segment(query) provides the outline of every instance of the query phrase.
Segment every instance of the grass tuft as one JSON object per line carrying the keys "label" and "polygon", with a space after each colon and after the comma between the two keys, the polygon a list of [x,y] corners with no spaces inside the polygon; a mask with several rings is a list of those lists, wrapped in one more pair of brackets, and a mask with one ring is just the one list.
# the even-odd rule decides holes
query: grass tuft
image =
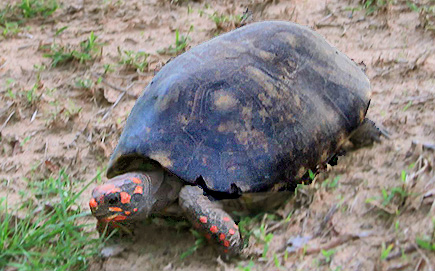
{"label": "grass tuft", "polygon": [[[82,190],[76,193],[72,190],[71,181],[65,172],[61,171],[58,177],[44,180],[48,184],[37,188],[29,187],[29,192],[33,194],[39,190],[38,198],[47,200],[49,196],[56,195],[58,202],[50,206],[46,204],[43,209],[31,200],[24,201],[17,209],[22,213],[25,209],[25,215],[21,218],[17,215],[9,214],[6,198],[0,199],[0,242],[0,270],[11,268],[18,270],[87,270],[90,258],[96,255],[103,242],[103,238],[91,238],[91,232],[84,230],[92,225],[80,224],[79,220],[89,215],[89,212],[82,212],[76,201],[83,192],[94,180],[90,181]],[[46,193],[41,193],[39,188],[47,189]]]}

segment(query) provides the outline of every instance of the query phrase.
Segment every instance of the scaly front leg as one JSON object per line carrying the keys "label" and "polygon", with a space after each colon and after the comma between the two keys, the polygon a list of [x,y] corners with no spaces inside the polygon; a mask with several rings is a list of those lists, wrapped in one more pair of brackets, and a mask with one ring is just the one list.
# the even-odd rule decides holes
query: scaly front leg
{"label": "scaly front leg", "polygon": [[217,246],[219,251],[231,255],[239,254],[243,246],[243,242],[239,232],[238,227],[228,213],[224,211],[218,202],[213,202],[203,195],[203,191],[200,187],[187,185],[180,190],[179,204],[194,227],[204,235],[208,240],[214,240],[214,242]]}

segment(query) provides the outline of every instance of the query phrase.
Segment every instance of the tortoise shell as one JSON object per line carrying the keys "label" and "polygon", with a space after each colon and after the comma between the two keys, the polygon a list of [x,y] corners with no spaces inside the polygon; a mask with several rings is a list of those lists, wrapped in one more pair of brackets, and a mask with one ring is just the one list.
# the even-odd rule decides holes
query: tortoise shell
{"label": "tortoise shell", "polygon": [[250,24],[207,41],[172,60],[161,69],[148,85],[130,113],[118,144],[112,156],[107,175],[111,178],[119,174],[139,169],[150,161],[156,161],[162,166],[188,183],[197,184],[199,179],[210,190],[230,193],[235,187],[242,192],[266,191],[287,183],[298,181],[307,171],[328,160],[364,119],[370,100],[370,81],[356,64],[328,43],[318,34],[306,27],[287,22],[269,21]]}

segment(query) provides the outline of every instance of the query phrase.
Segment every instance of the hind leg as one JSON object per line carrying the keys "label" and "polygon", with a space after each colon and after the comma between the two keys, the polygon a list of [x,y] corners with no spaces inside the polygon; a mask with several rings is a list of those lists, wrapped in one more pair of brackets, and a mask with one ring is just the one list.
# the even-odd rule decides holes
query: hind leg
{"label": "hind leg", "polygon": [[382,129],[380,129],[376,126],[374,122],[366,118],[358,128],[354,131],[349,139],[349,141],[353,144],[355,148],[358,148],[371,145],[375,142],[380,142],[381,140],[380,141],[381,136],[383,136],[387,138],[389,138],[389,136],[388,132]]}

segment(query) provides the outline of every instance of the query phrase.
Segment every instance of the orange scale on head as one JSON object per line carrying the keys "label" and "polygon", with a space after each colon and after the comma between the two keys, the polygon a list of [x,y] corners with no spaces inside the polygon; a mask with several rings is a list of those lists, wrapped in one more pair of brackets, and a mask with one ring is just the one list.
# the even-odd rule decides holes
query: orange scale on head
{"label": "orange scale on head", "polygon": [[131,197],[127,192],[120,192],[121,202],[121,203],[126,204],[126,203],[130,203]]}
{"label": "orange scale on head", "polygon": [[109,211],[116,212],[122,212],[123,210],[121,208],[117,207],[109,207],[109,209],[108,207]]}
{"label": "orange scale on head", "polygon": [[89,201],[89,204],[90,208],[97,208],[98,206],[98,205],[97,201],[93,198]]}
{"label": "orange scale on head", "polygon": [[134,190],[134,194],[143,194],[143,188],[140,186],[136,186]]}
{"label": "orange scale on head", "polygon": [[238,225],[235,224],[233,225],[235,229],[238,229]]}
{"label": "orange scale on head", "polygon": [[225,238],[225,234],[222,233],[219,235],[219,238],[222,242]]}
{"label": "orange scale on head", "polygon": [[235,230],[231,228],[230,230],[229,228],[229,234],[234,235],[235,234]]}
{"label": "orange scale on head", "polygon": [[135,177],[133,177],[132,176],[131,181],[137,184],[141,184],[142,183],[140,179]]}
{"label": "orange scale on head", "polygon": [[230,218],[228,217],[223,217],[223,221],[228,222],[230,221]]}
{"label": "orange scale on head", "polygon": [[227,240],[226,239],[223,243],[223,244],[225,247],[229,247],[230,245],[229,241]]}
{"label": "orange scale on head", "polygon": [[132,213],[129,211],[125,211],[124,214],[126,215],[130,215]]}
{"label": "orange scale on head", "polygon": [[115,221],[121,221],[126,219],[128,217],[125,216],[119,215],[114,218],[112,219]]}

